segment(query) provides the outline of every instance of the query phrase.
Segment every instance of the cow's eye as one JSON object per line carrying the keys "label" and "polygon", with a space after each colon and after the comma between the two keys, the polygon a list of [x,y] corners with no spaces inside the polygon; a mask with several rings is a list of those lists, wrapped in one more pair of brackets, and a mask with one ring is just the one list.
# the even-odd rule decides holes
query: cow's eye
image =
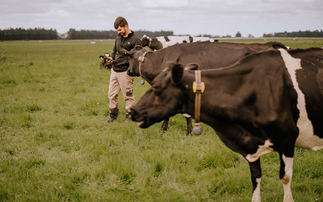
{"label": "cow's eye", "polygon": [[152,88],[153,92],[157,94],[159,94],[161,91],[161,87],[159,86],[154,86],[153,84]]}

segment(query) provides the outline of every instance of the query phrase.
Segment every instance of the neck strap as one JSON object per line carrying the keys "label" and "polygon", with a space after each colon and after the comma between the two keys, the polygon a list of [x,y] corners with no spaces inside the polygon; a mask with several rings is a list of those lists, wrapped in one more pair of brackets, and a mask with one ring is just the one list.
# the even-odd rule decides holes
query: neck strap
{"label": "neck strap", "polygon": [[201,99],[201,95],[205,90],[205,86],[204,82],[201,82],[201,72],[200,70],[196,70],[195,73],[195,80],[193,83],[193,91],[195,94],[195,121],[193,131],[194,134],[197,135],[201,134],[202,130],[201,131],[200,118]]}
{"label": "neck strap", "polygon": [[139,63],[139,73],[142,78],[141,67],[141,66],[144,61],[145,57],[147,53],[147,51],[145,51],[141,56],[140,55],[138,59]]}

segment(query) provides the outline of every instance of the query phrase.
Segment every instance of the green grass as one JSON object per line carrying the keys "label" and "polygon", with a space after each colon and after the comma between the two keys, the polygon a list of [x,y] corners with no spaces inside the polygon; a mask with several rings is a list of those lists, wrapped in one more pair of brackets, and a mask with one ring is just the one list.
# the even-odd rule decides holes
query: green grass
{"label": "green grass", "polygon": [[[120,114],[118,120],[110,124],[103,123],[108,117],[108,87],[110,71],[99,69],[100,60],[98,56],[107,52],[111,53],[114,42],[96,40],[95,44],[85,41],[22,41],[0,42],[0,51],[6,51],[7,60],[0,63],[0,201],[229,201],[251,201],[252,189],[248,162],[241,156],[229,150],[219,139],[211,128],[204,124],[202,136],[185,136],[186,130],[185,120],[180,114],[171,118],[168,133],[161,133],[161,123],[156,124],[147,129],[139,129],[135,123],[122,124],[125,119],[125,104],[121,93],[119,97]],[[296,148],[292,189],[295,201],[323,201],[323,189],[322,182],[323,170],[322,151],[318,152]],[[277,152],[262,157],[263,178],[262,183],[262,197],[264,201],[283,201],[283,188],[279,178],[279,161]],[[274,39],[294,48],[323,47],[323,39]],[[139,78],[135,78],[134,91],[137,102],[149,87],[148,83],[141,87]],[[247,43],[260,42],[269,42],[262,39],[247,40],[239,39],[230,41]]]}

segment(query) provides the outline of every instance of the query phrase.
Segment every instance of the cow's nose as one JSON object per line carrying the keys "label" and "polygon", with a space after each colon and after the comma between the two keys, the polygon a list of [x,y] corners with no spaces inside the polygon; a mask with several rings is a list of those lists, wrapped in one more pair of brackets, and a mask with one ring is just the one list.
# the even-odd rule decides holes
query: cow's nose
{"label": "cow's nose", "polygon": [[136,76],[136,75],[128,70],[127,73],[127,75],[132,77]]}

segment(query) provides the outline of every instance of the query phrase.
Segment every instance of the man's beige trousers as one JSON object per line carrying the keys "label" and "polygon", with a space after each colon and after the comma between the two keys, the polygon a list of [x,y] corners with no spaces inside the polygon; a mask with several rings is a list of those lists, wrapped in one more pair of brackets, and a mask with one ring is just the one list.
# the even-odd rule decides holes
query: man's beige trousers
{"label": "man's beige trousers", "polygon": [[118,94],[121,89],[126,104],[125,109],[126,107],[126,113],[130,112],[131,107],[133,107],[135,103],[135,98],[133,92],[133,77],[128,76],[126,71],[124,72],[115,72],[112,68],[111,71],[108,96],[110,100],[109,106],[109,110],[110,109],[118,108]]}

